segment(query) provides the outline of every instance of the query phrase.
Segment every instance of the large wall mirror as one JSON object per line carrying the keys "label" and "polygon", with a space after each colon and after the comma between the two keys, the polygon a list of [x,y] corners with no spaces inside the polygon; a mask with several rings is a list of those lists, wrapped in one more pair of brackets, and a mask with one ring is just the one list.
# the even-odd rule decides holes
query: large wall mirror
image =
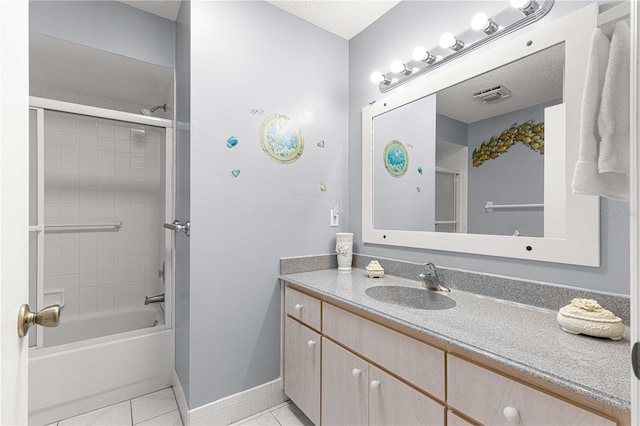
{"label": "large wall mirror", "polygon": [[578,151],[579,116],[589,40],[597,14],[597,5],[593,4],[509,41],[497,41],[492,48],[447,65],[438,71],[420,78],[414,84],[363,109],[363,242],[414,247],[593,266],[599,266],[599,198],[571,194],[570,183]]}

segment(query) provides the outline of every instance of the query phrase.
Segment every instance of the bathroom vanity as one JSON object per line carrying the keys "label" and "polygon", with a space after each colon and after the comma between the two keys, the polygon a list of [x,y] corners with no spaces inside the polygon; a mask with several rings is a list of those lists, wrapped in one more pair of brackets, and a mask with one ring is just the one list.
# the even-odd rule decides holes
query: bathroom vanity
{"label": "bathroom vanity", "polygon": [[614,341],[564,333],[557,324],[553,311],[454,290],[430,308],[428,300],[420,310],[399,305],[401,298],[390,304],[366,289],[383,286],[409,288],[409,292],[424,291],[418,281],[388,275],[381,279],[369,278],[363,268],[341,273],[333,269],[281,275],[285,296],[283,312],[284,342],[283,377],[286,395],[317,425],[412,424],[471,425],[475,424],[622,425],[630,423],[629,338]]}

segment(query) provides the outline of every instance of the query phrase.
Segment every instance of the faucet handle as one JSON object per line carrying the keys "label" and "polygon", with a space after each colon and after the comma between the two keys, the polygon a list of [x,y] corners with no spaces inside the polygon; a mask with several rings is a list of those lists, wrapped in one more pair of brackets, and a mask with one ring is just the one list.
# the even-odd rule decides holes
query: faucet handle
{"label": "faucet handle", "polygon": [[423,280],[427,278],[427,275],[423,274],[425,273],[420,273],[418,276],[419,279]]}

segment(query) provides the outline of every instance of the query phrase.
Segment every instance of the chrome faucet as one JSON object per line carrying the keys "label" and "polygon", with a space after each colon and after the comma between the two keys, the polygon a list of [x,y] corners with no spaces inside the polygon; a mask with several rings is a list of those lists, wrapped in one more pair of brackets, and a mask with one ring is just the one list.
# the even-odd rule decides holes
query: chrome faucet
{"label": "chrome faucet", "polygon": [[435,291],[439,291],[450,292],[451,290],[447,287],[442,284],[437,273],[436,267],[432,262],[428,262],[423,265],[425,268],[425,272],[420,274],[418,278],[422,280],[421,286],[427,289]]}
{"label": "chrome faucet", "polygon": [[144,305],[148,305],[152,303],[159,303],[164,302],[164,294],[159,294],[161,295],[151,296],[146,296],[145,299]]}

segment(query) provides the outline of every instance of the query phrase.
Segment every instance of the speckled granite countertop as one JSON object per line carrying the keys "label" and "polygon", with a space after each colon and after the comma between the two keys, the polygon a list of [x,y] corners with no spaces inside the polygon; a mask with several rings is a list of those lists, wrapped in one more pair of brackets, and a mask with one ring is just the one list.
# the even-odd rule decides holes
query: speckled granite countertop
{"label": "speckled granite countertop", "polygon": [[458,304],[454,308],[445,310],[419,310],[380,302],[366,295],[365,291],[368,287],[385,285],[419,287],[419,281],[386,275],[382,278],[369,278],[364,269],[354,269],[350,272],[339,272],[336,268],[283,275],[281,279],[318,294],[329,300],[335,300],[436,339],[484,356],[500,363],[623,410],[630,411],[630,346],[628,328],[620,341],[570,334],[562,331],[556,321],[557,312],[473,294],[454,289],[448,296]]}

